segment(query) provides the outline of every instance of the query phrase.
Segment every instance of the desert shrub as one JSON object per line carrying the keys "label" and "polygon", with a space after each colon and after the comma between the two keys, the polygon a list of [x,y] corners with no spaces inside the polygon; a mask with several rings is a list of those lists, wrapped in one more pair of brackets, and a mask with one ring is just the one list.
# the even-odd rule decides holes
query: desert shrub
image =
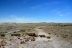
{"label": "desert shrub", "polygon": [[34,33],[26,33],[27,35],[36,37],[38,36]]}
{"label": "desert shrub", "polygon": [[45,35],[38,35],[41,37],[45,37]]}
{"label": "desert shrub", "polygon": [[49,39],[52,37],[48,36],[46,37]]}
{"label": "desert shrub", "polygon": [[25,32],[25,30],[20,30],[20,32]]}
{"label": "desert shrub", "polygon": [[62,35],[63,38],[67,38],[69,36],[67,35]]}
{"label": "desert shrub", "polygon": [[5,37],[5,34],[0,34],[1,37]]}
{"label": "desert shrub", "polygon": [[24,44],[26,42],[22,41],[21,40],[20,44]]}
{"label": "desert shrub", "polygon": [[20,36],[20,34],[11,34],[11,36]]}
{"label": "desert shrub", "polygon": [[50,34],[52,33],[47,33]]}

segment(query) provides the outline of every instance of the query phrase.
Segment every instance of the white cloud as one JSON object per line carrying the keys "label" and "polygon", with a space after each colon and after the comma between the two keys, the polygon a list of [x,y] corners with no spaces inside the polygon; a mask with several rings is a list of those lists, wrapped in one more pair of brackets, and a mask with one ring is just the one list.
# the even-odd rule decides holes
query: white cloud
{"label": "white cloud", "polygon": [[11,15],[9,16],[8,17],[1,21],[0,22],[11,22],[22,23],[29,23],[34,22],[39,22],[35,20],[34,20],[30,17],[20,16]]}
{"label": "white cloud", "polygon": [[59,10],[59,8],[55,9],[54,9],[49,12],[52,14],[53,14],[57,16],[65,16],[62,10]]}
{"label": "white cloud", "polygon": [[27,18],[19,16],[21,17],[18,16],[12,15],[11,15],[9,16],[8,16],[3,20],[1,21],[6,22],[26,22]]}

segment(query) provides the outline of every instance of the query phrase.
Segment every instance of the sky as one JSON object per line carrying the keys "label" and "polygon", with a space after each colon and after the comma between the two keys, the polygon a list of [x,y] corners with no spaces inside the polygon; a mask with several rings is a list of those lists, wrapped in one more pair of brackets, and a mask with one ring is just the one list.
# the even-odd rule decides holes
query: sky
{"label": "sky", "polygon": [[72,23],[72,0],[0,0],[0,23],[5,22],[13,22],[24,23],[28,23],[31,22],[29,23],[34,22],[50,22],[65,23]]}

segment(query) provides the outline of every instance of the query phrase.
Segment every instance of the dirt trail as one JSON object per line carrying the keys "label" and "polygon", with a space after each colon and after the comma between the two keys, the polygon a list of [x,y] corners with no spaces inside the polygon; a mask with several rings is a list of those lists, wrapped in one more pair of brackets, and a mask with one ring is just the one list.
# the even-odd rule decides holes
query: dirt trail
{"label": "dirt trail", "polygon": [[37,29],[35,29],[38,35],[43,35],[47,36],[45,37],[38,37],[37,36],[36,41],[48,41],[50,39],[45,38],[48,36],[50,35],[45,32],[44,31],[44,30],[36,28]]}
{"label": "dirt trail", "polygon": [[37,31],[38,35],[43,35],[48,36],[48,34],[41,29],[36,28],[35,30]]}

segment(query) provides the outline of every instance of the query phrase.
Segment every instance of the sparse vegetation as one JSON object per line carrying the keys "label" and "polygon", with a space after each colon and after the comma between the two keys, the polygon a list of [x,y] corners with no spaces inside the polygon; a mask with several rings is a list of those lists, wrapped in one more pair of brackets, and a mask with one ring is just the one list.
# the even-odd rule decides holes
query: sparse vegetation
{"label": "sparse vegetation", "polygon": [[[53,23],[55,24],[52,24],[48,23],[50,24],[46,23],[32,23],[34,24],[30,23],[32,24],[11,24],[7,25],[9,24],[4,24],[0,25],[0,41],[1,39],[0,43],[0,47],[3,46],[4,46],[8,43],[5,43],[5,41],[9,41],[12,42],[14,39],[15,42],[18,41],[18,43],[22,44],[26,44],[26,42],[33,41],[35,41],[37,37],[49,39],[53,38],[52,37],[52,35],[59,37],[62,37],[60,38],[68,42],[72,42],[72,24],[63,24],[59,23],[61,24],[57,24]],[[40,29],[45,30],[43,31],[47,33],[51,36],[40,35],[37,35],[37,31],[34,29],[38,27],[38,29]],[[13,44],[9,44],[11,45]],[[3,39],[3,37],[4,37],[4,38]],[[5,39],[5,40],[4,41],[4,39]]]}

